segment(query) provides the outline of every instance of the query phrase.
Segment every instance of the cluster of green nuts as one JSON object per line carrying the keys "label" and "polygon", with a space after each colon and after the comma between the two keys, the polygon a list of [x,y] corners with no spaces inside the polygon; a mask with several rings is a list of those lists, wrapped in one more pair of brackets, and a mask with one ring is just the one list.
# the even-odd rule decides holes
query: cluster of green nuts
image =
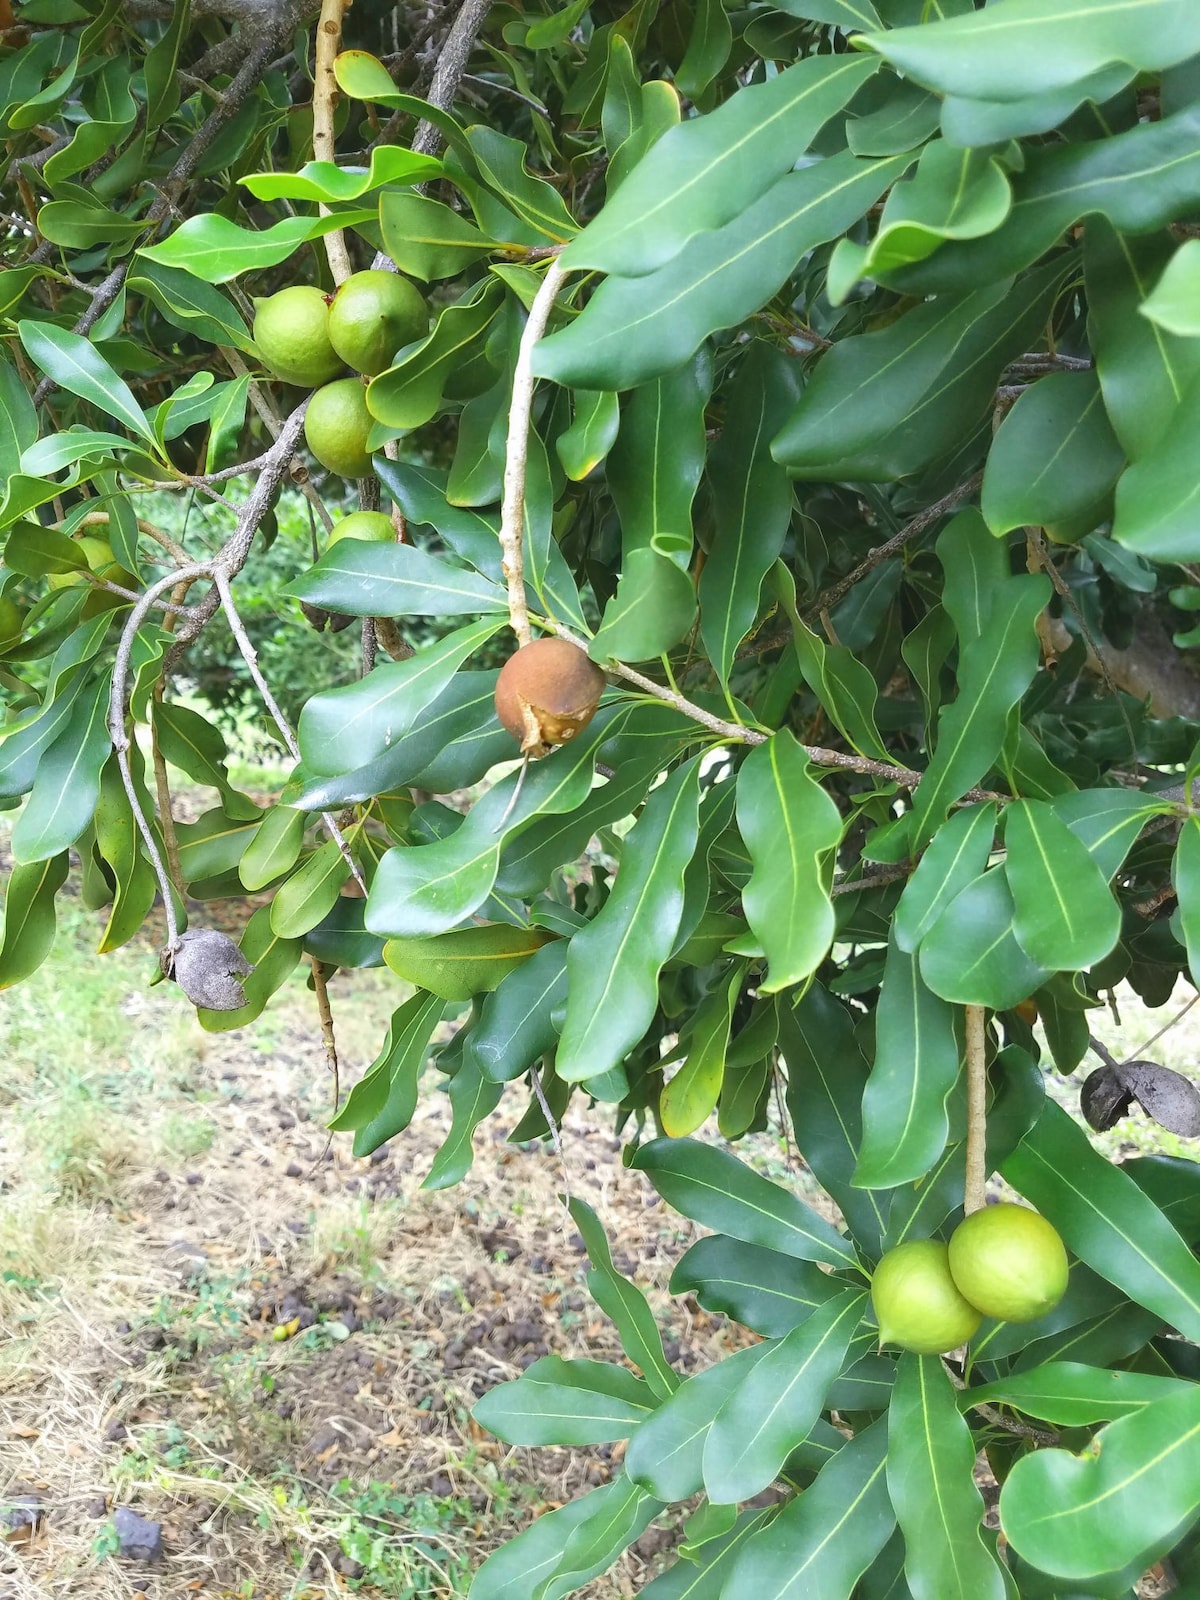
{"label": "cluster of green nuts", "polygon": [[373,420],[367,408],[364,386],[358,377],[339,376],[348,367],[368,378],[387,370],[400,349],[424,337],[428,329],[428,308],[422,295],[409,280],[389,271],[369,270],[353,273],[330,298],[314,286],[296,285],[256,301],[253,335],[263,364],[280,380],[314,390],[305,418],[305,440],[316,459],[329,470],[350,479],[368,476],[372,466],[367,444]]}
{"label": "cluster of green nuts", "polygon": [[1045,1315],[1059,1303],[1067,1287],[1069,1266],[1064,1244],[1054,1227],[1040,1214],[1024,1206],[1008,1203],[986,1206],[963,1219],[947,1243],[933,1239],[909,1241],[885,1253],[874,1272],[871,1292],[881,1343],[924,1354],[942,1354],[963,1345],[975,1334],[984,1315],[999,1321],[1024,1323]]}

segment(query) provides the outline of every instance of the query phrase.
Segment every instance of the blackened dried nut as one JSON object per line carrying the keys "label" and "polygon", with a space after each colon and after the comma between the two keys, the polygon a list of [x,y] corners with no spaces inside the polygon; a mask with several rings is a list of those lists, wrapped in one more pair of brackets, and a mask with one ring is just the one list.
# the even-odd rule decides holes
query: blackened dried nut
{"label": "blackened dried nut", "polygon": [[322,607],[301,601],[300,608],[306,619],[317,632],[327,631],[337,633],[351,625],[355,618],[347,614],[330,611]]}
{"label": "blackened dried nut", "polygon": [[1125,1088],[1153,1120],[1168,1131],[1182,1137],[1200,1136],[1200,1092],[1188,1078],[1173,1070],[1151,1061],[1130,1061],[1122,1064],[1119,1070]]}
{"label": "blackened dried nut", "polygon": [[1081,1110],[1088,1124],[1097,1132],[1109,1131],[1129,1111],[1134,1097],[1123,1083],[1117,1070],[1106,1065],[1094,1070],[1083,1083],[1080,1093]]}
{"label": "blackened dried nut", "polygon": [[169,974],[197,1007],[221,1011],[234,1011],[247,1003],[241,980],[255,970],[235,943],[226,935],[215,929],[194,929],[183,933],[173,955]]}

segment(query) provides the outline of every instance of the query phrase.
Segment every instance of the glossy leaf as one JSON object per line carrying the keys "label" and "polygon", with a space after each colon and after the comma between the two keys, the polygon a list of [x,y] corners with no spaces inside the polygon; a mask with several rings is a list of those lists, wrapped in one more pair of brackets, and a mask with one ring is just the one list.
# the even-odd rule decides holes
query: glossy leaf
{"label": "glossy leaf", "polygon": [[914,1600],[1005,1600],[1006,1590],[1001,1569],[982,1537],[983,1500],[973,1478],[976,1448],[966,1422],[960,1414],[949,1378],[939,1358],[905,1353],[899,1360],[888,1420],[887,1482],[890,1496],[905,1543],[905,1577]]}
{"label": "glossy leaf", "polygon": [[468,1600],[557,1600],[609,1566],[626,1546],[637,1538],[662,1507],[623,1475],[579,1499],[537,1518],[527,1529],[491,1555],[473,1576]]}
{"label": "glossy leaf", "polygon": [[1172,879],[1178,899],[1179,920],[1187,952],[1188,965],[1194,979],[1200,971],[1200,818],[1189,817],[1182,824],[1172,868]]}
{"label": "glossy leaf", "polygon": [[304,812],[280,805],[269,811],[239,860],[238,870],[243,886],[253,892],[261,889],[295,865],[301,849],[307,820]]}
{"label": "glossy leaf", "polygon": [[1200,377],[1196,377],[1185,392],[1170,422],[1140,458],[1128,467],[1117,484],[1112,537],[1119,544],[1149,559],[1163,561],[1191,561],[1200,551],[1195,512],[1200,500],[1200,482],[1187,446],[1200,422]]}
{"label": "glossy leaf", "polygon": [[655,1410],[655,1398],[645,1381],[610,1363],[588,1360],[567,1360],[551,1355],[534,1362],[519,1379],[493,1387],[473,1408],[475,1421],[508,1443],[520,1445],[584,1445],[625,1438]]}
{"label": "glossy leaf", "polygon": [[1097,1153],[1083,1131],[1056,1105],[1047,1103],[1038,1122],[1000,1169],[1007,1180],[1053,1222],[1070,1249],[1099,1274],[1189,1338],[1200,1338],[1200,1264],[1169,1222],[1135,1182]]}
{"label": "glossy leaf", "polygon": [[958,1077],[961,1057],[956,1015],[952,1007],[927,986],[915,957],[901,951],[894,939],[889,945],[876,1020],[876,1057],[862,1101],[863,1134],[854,1183],[862,1188],[886,1188],[917,1179],[927,1172],[943,1151],[950,1131],[946,1103]]}
{"label": "glossy leaf", "polygon": [[673,1294],[692,1293],[706,1310],[727,1315],[766,1338],[780,1338],[800,1323],[837,1291],[837,1281],[813,1264],[720,1233],[702,1237],[685,1252],[672,1273],[670,1288]]}
{"label": "glossy leaf", "polygon": [[180,267],[172,267],[138,256],[128,281],[130,292],[145,295],[178,327],[214,344],[229,344],[244,351],[253,351],[254,347],[244,320],[231,301],[213,285]]}
{"label": "glossy leaf", "polygon": [[1135,1565],[1140,1571],[1171,1546],[1178,1531],[1200,1514],[1200,1389],[1193,1385],[1185,1391],[1157,1401],[1104,1427],[1082,1455],[1059,1449],[1041,1450],[1016,1463],[1001,1493],[1001,1521],[1007,1539],[1019,1553],[1039,1567],[1069,1580],[1086,1581]]}
{"label": "glossy leaf", "polygon": [[509,1082],[534,1066],[557,1042],[556,1014],[565,1005],[567,994],[567,944],[558,939],[537,950],[530,959],[511,973],[484,1001],[479,1018],[472,1028],[465,1049],[465,1057],[473,1058],[483,1076],[495,1082]]}
{"label": "glossy leaf", "polygon": [[1142,315],[1169,333],[1185,338],[1193,338],[1200,333],[1200,242],[1188,239],[1176,249],[1151,292],[1139,308]]}
{"label": "glossy leaf", "polygon": [[473,572],[455,567],[412,545],[381,543],[346,537],[327,549],[316,565],[291,582],[285,592],[310,603],[355,616],[471,615],[506,611],[505,594],[486,579]]}
{"label": "glossy leaf", "polygon": [[568,1208],[586,1246],[591,1264],[588,1280],[589,1292],[616,1326],[625,1354],[641,1371],[651,1393],[662,1401],[675,1392],[680,1380],[663,1353],[662,1339],[647,1301],[639,1289],[615,1269],[603,1228],[595,1211],[585,1202],[574,1196],[568,1203]]}
{"label": "glossy leaf", "polygon": [[19,323],[17,331],[28,355],[56,384],[94,405],[102,412],[128,428],[141,439],[153,445],[153,432],[129,387],[109,365],[89,340],[53,324],[30,320]]}
{"label": "glossy leaf", "polygon": [[848,1600],[858,1592],[855,1585],[891,1536],[895,1523],[886,1480],[887,1422],[883,1418],[857,1434],[822,1467],[815,1481],[799,1496],[789,1501],[767,1527],[753,1535],[740,1556],[723,1594],[730,1600],[792,1600],[800,1594],[820,1595],[825,1600]]}
{"label": "glossy leaf", "polygon": [[350,878],[350,868],[337,841],[330,839],[321,844],[277,890],[271,904],[271,925],[274,932],[284,938],[295,938],[305,935],[323,919],[336,903],[342,887]]}
{"label": "glossy leaf", "polygon": [[559,1076],[567,1081],[587,1080],[613,1069],[641,1038],[657,1007],[659,972],[671,953],[682,913],[684,872],[697,843],[700,772],[694,760],[680,767],[650,797],[634,830],[627,836],[616,883],[600,912],[571,942],[568,958],[568,1003],[555,1065]]}
{"label": "glossy leaf", "polygon": [[878,689],[869,669],[847,646],[827,643],[803,623],[796,607],[794,579],[781,560],[773,569],[772,580],[776,595],[791,624],[794,646],[802,675],[822,709],[851,745],[861,753],[878,760],[887,760],[887,753],[876,724]]}
{"label": "glossy leaf", "polygon": [[1061,1426],[1082,1427],[1136,1413],[1148,1406],[1188,1392],[1186,1382],[1157,1374],[1107,1370],[1071,1362],[1056,1362],[1015,1374],[963,1392],[962,1403],[1010,1404],[1026,1414]]}
{"label": "glossy leaf", "polygon": [[984,873],[961,890],[944,910],[922,941],[919,958],[921,976],[932,991],[945,1000],[961,1004],[978,1004],[1001,1010],[1008,1010],[1030,996],[1048,980],[1050,972],[1033,961],[1018,942],[1014,930],[1015,907],[1004,869],[1000,866]]}
{"label": "glossy leaf", "polygon": [[1014,934],[1027,956],[1049,970],[1076,971],[1090,967],[1110,952],[1120,934],[1121,912],[1088,850],[1044,802],[1024,799],[1005,809],[1006,876],[1014,901]]}
{"label": "glossy leaf", "polygon": [[703,1487],[703,1458],[706,1439],[720,1409],[774,1345],[754,1345],[736,1352],[684,1381],[640,1428],[627,1449],[625,1465],[628,1475],[661,1499],[675,1501],[688,1498]]}
{"label": "glossy leaf", "polygon": [[283,199],[332,203],[346,203],[358,200],[373,190],[389,185],[422,183],[443,175],[442,163],[429,156],[417,154],[398,145],[377,145],[371,151],[369,168],[365,169],[341,166],[329,161],[308,161],[295,172],[263,172],[242,177],[238,180],[258,201]]}
{"label": "glossy leaf", "polygon": [[99,793],[100,773],[111,748],[107,719],[110,684],[103,679],[82,694],[72,710],[69,722],[40,760],[31,793],[13,829],[11,843],[14,859],[20,863],[33,863],[55,857],[76,840],[91,821]]}
{"label": "glossy leaf", "polygon": [[823,1410],[828,1390],[843,1364],[849,1344],[860,1322],[867,1298],[861,1292],[848,1289],[830,1299],[795,1329],[774,1344],[725,1401],[715,1417],[704,1446],[703,1469],[705,1491],[714,1503],[733,1503],[745,1500],[772,1484],[793,1449],[805,1439]]}
{"label": "glossy leaf", "polygon": [[67,852],[26,865],[15,865],[8,876],[4,905],[3,933],[0,939],[0,989],[9,988],[27,978],[41,966],[52,950],[56,931],[55,895],[66,879],[69,866]]}
{"label": "glossy leaf", "polygon": [[675,257],[695,234],[722,226],[758,198],[791,165],[815,134],[850,98],[876,68],[872,61],[844,57],[813,57],[785,71],[773,81],[738,91],[716,112],[670,130],[635,169],[597,219],[564,252],[564,265],[642,276]]}
{"label": "glossy leaf", "polygon": [[905,887],[895,911],[894,935],[898,948],[908,954],[917,951],[924,938],[956,895],[984,871],[992,847],[997,815],[995,805],[988,803],[961,808],[953,813],[935,836]]}
{"label": "glossy leaf", "polygon": [[479,1124],[498,1106],[503,1087],[484,1078],[475,1062],[465,1060],[450,1080],[448,1091],[452,1109],[451,1129],[436,1153],[429,1172],[421,1185],[422,1189],[434,1191],[458,1184],[470,1169],[474,1153],[474,1136]]}
{"label": "glossy leaf", "polygon": [[857,1259],[849,1242],[829,1223],[789,1191],[764,1178],[731,1154],[693,1140],[657,1139],[639,1147],[631,1164],[645,1173],[666,1202],[691,1219],[736,1238],[800,1260],[823,1263],[838,1268],[857,1267]]}
{"label": "glossy leaf", "polygon": [[530,958],[551,936],[538,930],[508,927],[501,925],[483,925],[425,938],[390,939],[384,947],[384,958],[396,975],[447,1000],[463,1001],[496,989],[506,976]]}
{"label": "glossy leaf", "polygon": [[809,758],[789,730],[782,730],[750,753],[738,773],[737,823],[755,868],[743,891],[743,905],[748,921],[767,953],[768,980],[759,991],[775,993],[810,976],[825,955],[833,938],[834,918],[829,892],[832,853],[842,836],[842,819],[835,804],[811,775]]}
{"label": "glossy leaf", "polygon": [[392,1014],[381,1050],[329,1124],[332,1131],[354,1131],[353,1153],[360,1157],[371,1153],[409,1125],[417,1105],[419,1078],[429,1050],[432,1035],[445,1009],[444,1001],[420,991]]}
{"label": "glossy leaf", "polygon": [[139,253],[145,259],[188,271],[212,284],[227,282],[246,272],[263,270],[286,260],[300,245],[335,230],[374,220],[374,212],[357,210],[324,216],[286,217],[264,230],[245,229],[220,214],[191,215],[162,243],[145,248]]}
{"label": "glossy leaf", "polygon": [[415,193],[390,188],[380,196],[380,223],[385,251],[401,271],[425,282],[456,276],[496,247],[495,243],[465,218],[445,204]]}
{"label": "glossy leaf", "polygon": [[396,364],[372,380],[366,393],[370,413],[390,428],[409,430],[422,426],[438,413],[447,382],[468,352],[478,353],[485,335],[498,314],[503,297],[502,286],[494,278],[472,288],[461,299],[442,310],[431,332],[423,339],[400,352]]}

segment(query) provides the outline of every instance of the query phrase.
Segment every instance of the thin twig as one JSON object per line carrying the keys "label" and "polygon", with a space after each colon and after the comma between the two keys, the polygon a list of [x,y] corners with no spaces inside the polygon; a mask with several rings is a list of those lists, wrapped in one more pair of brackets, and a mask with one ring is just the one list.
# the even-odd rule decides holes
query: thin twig
{"label": "thin twig", "polygon": [[[332,1077],[332,1104],[331,1117],[336,1114],[340,1093],[340,1069],[332,1010],[329,998],[324,965],[317,957],[310,955],[311,971],[326,1058]],[[314,1170],[320,1165],[332,1144],[334,1134],[330,1131],[324,1148],[314,1165]]]}
{"label": "thin twig", "polygon": [[985,1207],[986,1200],[987,1165],[986,1154],[987,1117],[986,1112],[987,1079],[986,1072],[986,1012],[982,1006],[966,1005],[965,1010],[967,1091],[966,1175],[964,1189],[964,1213],[968,1215]]}
{"label": "thin twig", "polygon": [[536,1068],[529,1073],[536,1098],[547,1124],[552,1145],[559,1161],[562,1172],[564,1191],[564,1203],[569,1207],[571,1196],[570,1178],[561,1137],[561,1132],[548,1102]]}
{"label": "thin twig", "polygon": [[1089,1045],[1091,1049],[1101,1060],[1106,1066],[1116,1069],[1120,1067],[1120,1063],[1101,1040],[1089,1034]]}
{"label": "thin twig", "polygon": [[[333,163],[335,159],[334,111],[339,95],[334,66],[339,47],[346,0],[322,0],[316,35],[313,101],[313,152],[315,160]],[[340,285],[353,273],[353,266],[343,230],[338,229],[324,235],[324,245],[334,283]],[[331,208],[323,203],[318,207],[320,216],[332,215]]]}
{"label": "thin twig", "polygon": [[507,582],[510,623],[521,647],[530,642],[531,634],[525,592],[522,542],[525,516],[525,490],[530,421],[535,380],[532,370],[533,349],[544,331],[565,274],[557,258],[550,265],[534,299],[520,341],[514,371],[508,425],[500,532],[503,571]]}
{"label": "thin twig", "polygon": [[1174,1016],[1146,1041],[1137,1047],[1139,1055],[1143,1053],[1162,1038],[1165,1034],[1176,1026],[1182,1019],[1200,1000],[1200,992],[1190,998]]}

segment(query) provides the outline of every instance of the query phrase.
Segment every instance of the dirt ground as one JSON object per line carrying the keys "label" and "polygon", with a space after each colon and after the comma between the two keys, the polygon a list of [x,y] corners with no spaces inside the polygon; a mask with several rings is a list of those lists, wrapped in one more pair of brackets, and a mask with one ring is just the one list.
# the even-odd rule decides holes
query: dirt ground
{"label": "dirt ground", "polygon": [[[552,1150],[505,1143],[517,1117],[500,1112],[479,1131],[475,1168],[460,1188],[427,1195],[419,1185],[450,1122],[439,1075],[430,1073],[414,1126],[371,1159],[354,1159],[344,1136],[326,1148],[331,1089],[312,1004],[299,977],[254,1028],[206,1036],[184,1015],[175,989],[144,987],[146,954],[112,956],[122,981],[116,1004],[87,1005],[87,945],[68,931],[66,950],[28,987],[6,994],[0,1027],[11,1064],[0,1127],[0,1507],[8,1506],[8,1540],[0,1546],[0,1596],[212,1596],[461,1595],[480,1556],[540,1512],[608,1479],[622,1448],[512,1450],[484,1434],[468,1415],[476,1396],[548,1352],[621,1358],[614,1331],[586,1295],[584,1246],[558,1199],[565,1173]],[[581,1106],[563,1129],[569,1186],[599,1210],[620,1267],[643,1281],[662,1320],[669,1355],[685,1373],[720,1358],[743,1338],[735,1327],[663,1292],[672,1266],[694,1235],[635,1172],[623,1171],[605,1114]],[[331,990],[350,1077],[366,1066],[397,992],[385,974],[339,977]],[[633,1594],[658,1568],[674,1533],[656,1526],[590,1595]],[[117,1507],[162,1523],[162,1560],[129,1560],[115,1553]]]}

